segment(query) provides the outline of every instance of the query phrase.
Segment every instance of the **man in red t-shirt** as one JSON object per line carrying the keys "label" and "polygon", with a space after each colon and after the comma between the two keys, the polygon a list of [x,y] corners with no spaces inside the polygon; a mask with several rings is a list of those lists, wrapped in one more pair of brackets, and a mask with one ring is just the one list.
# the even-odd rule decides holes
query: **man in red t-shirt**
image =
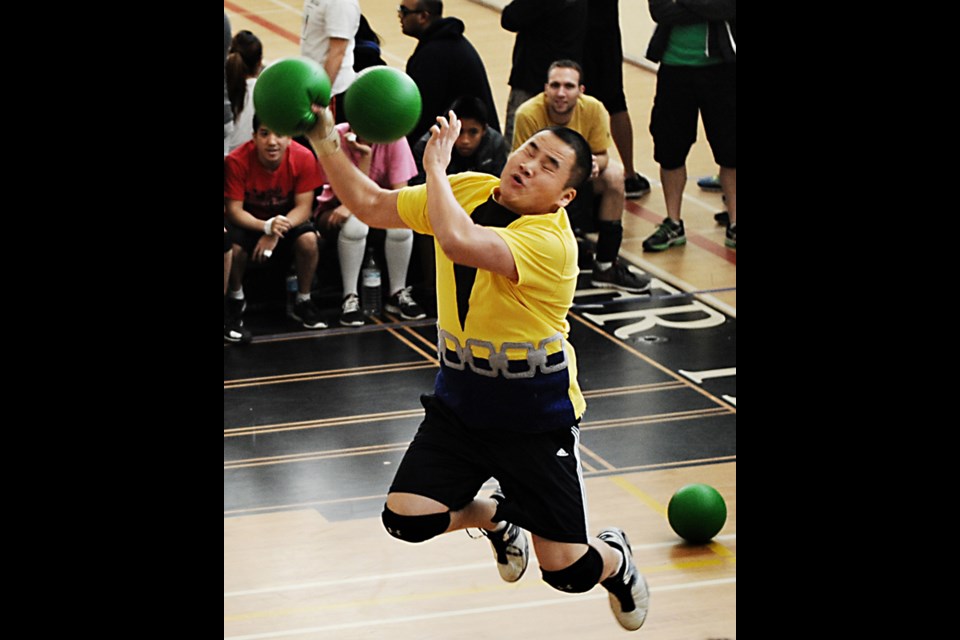
{"label": "man in red t-shirt", "polygon": [[266,127],[255,114],[253,139],[245,143],[226,156],[224,163],[224,197],[227,223],[233,238],[235,255],[228,294],[228,306],[239,316],[246,307],[242,284],[248,258],[262,263],[278,252],[278,259],[290,257],[291,249],[295,261],[299,292],[291,315],[308,328],[326,328],[310,296],[319,256],[316,230],[310,221],[315,189],[323,185],[325,180],[311,151],[288,136],[280,136]]}

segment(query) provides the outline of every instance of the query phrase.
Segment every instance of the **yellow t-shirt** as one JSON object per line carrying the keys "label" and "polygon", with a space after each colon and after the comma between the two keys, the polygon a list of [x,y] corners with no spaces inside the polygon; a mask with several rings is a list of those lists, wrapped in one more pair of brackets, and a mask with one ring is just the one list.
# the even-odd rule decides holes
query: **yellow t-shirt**
{"label": "yellow t-shirt", "polygon": [[[467,213],[502,237],[513,254],[519,276],[516,284],[500,274],[454,264],[435,242],[437,284],[439,352],[442,364],[434,392],[466,423],[477,428],[507,428],[532,432],[571,427],[582,415],[586,405],[576,379],[576,356],[568,340],[570,326],[566,316],[572,303],[579,272],[576,240],[563,209],[544,215],[517,216],[491,200],[500,178],[480,173],[468,172],[447,176],[457,200]],[[398,197],[398,212],[402,220],[417,233],[433,235],[427,211],[426,184],[402,189]]]}
{"label": "yellow t-shirt", "polygon": [[[574,108],[570,123],[563,125],[580,133],[587,141],[593,154],[605,152],[613,143],[609,127],[609,114],[601,102],[591,96],[581,94]],[[543,128],[556,125],[549,118],[545,93],[543,92],[519,105],[515,114],[515,121],[512,145],[512,150],[516,150],[528,139]]]}

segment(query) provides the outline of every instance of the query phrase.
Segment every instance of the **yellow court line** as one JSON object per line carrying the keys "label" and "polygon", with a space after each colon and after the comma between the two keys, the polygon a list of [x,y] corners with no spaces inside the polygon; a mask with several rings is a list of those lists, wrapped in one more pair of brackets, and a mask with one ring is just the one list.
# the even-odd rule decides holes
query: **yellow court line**
{"label": "yellow court line", "polygon": [[259,462],[295,460],[300,458],[304,458],[318,456],[335,456],[345,453],[356,453],[375,452],[385,449],[393,449],[407,446],[410,442],[403,442],[399,443],[390,443],[353,447],[323,451],[318,451],[253,458],[231,460],[224,462],[225,466],[230,465],[243,464]]}
{"label": "yellow court line", "polygon": [[429,362],[425,362],[398,367],[391,365],[381,365],[369,368],[365,367],[352,370],[341,370],[334,374],[322,373],[315,375],[306,374],[294,379],[274,380],[263,382],[237,383],[225,384],[224,391],[229,390],[257,386],[265,386],[269,384],[280,384],[292,382],[302,382],[341,377],[351,377],[363,375],[404,372],[432,368],[436,368],[436,364]]}
{"label": "yellow court line", "polygon": [[[659,514],[665,519],[667,519],[667,508],[651,496],[625,478],[618,476],[614,476],[609,479],[615,484],[640,500]],[[725,547],[719,542],[713,541],[707,547],[714,553],[726,559],[734,560],[735,556],[729,549]]]}
{"label": "yellow court line", "polygon": [[224,437],[237,437],[272,433],[295,430],[332,427],[353,424],[420,417],[424,414],[422,409],[404,410],[374,414],[363,414],[355,416],[342,417],[305,421],[246,427],[240,427],[224,429]]}
{"label": "yellow court line", "polygon": [[333,376],[351,373],[361,371],[378,371],[378,370],[399,368],[416,365],[424,365],[423,361],[406,361],[402,362],[359,366],[337,369],[323,370],[247,378],[243,378],[223,381],[225,386],[231,386],[239,384],[280,381],[292,378],[297,378],[307,376]]}
{"label": "yellow court line", "polygon": [[224,464],[224,470],[234,470],[244,468],[296,463],[307,462],[337,458],[398,452],[404,451],[408,443],[406,443],[388,448],[376,450],[344,452],[335,454],[329,453],[320,453],[313,455],[308,455],[295,459],[278,460],[248,463]]}

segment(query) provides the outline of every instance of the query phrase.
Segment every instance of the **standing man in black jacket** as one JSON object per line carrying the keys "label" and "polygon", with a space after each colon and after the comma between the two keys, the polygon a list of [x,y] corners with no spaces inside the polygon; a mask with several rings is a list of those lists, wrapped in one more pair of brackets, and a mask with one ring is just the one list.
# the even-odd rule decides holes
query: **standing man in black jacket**
{"label": "standing man in black jacket", "polygon": [[508,144],[512,144],[514,115],[519,105],[543,91],[548,69],[555,60],[568,59],[583,64],[584,44],[588,21],[588,0],[513,0],[502,9],[501,27],[516,34],[509,82],[510,90],[505,118],[504,137]]}
{"label": "standing man in black jacket", "polygon": [[446,115],[446,110],[455,99],[462,95],[476,95],[488,110],[489,125],[497,131],[501,130],[485,67],[475,48],[464,36],[465,25],[460,19],[452,17],[442,18],[443,4],[441,0],[401,0],[398,13],[403,33],[420,41],[407,63],[406,72],[416,83],[422,97],[422,110],[419,122],[406,137],[412,148],[424,133],[436,123],[436,117]]}

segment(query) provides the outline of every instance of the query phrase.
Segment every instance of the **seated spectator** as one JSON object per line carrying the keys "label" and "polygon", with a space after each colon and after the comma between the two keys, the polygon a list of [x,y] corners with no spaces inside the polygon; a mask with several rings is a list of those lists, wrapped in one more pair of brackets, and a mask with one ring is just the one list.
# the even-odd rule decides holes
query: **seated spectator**
{"label": "seated spectator", "polygon": [[543,92],[520,105],[516,112],[512,149],[516,150],[541,129],[551,126],[566,126],[581,134],[589,143],[593,157],[593,169],[590,181],[593,193],[601,198],[599,206],[593,213],[589,189],[586,194],[578,194],[571,204],[574,211],[568,210],[573,226],[578,227],[575,211],[586,209],[597,218],[598,237],[595,260],[591,276],[591,285],[601,288],[611,288],[634,293],[649,292],[650,279],[632,272],[618,258],[623,235],[622,218],[625,202],[624,167],[610,157],[608,150],[612,143],[609,114],[599,100],[584,93],[582,67],[574,60],[558,60],[551,64]]}
{"label": "seated spectator", "polygon": [[[340,324],[344,326],[363,326],[364,319],[358,294],[358,282],[364,258],[369,227],[340,202],[328,184],[317,199],[316,224],[321,233],[339,231],[337,243],[344,295],[341,309]],[[370,144],[359,138],[352,132],[348,123],[341,123],[336,126],[341,138],[341,144],[346,154],[357,167],[381,187],[392,189],[403,188],[416,173],[416,168],[406,137],[389,144]],[[390,295],[384,309],[405,319],[423,319],[427,314],[412,297],[411,288],[406,285],[407,273],[413,248],[413,232],[409,229],[387,229],[384,247]]]}
{"label": "seated spectator", "polygon": [[248,260],[263,264],[269,259],[295,262],[298,290],[292,316],[307,328],[326,328],[310,297],[319,257],[317,232],[310,220],[313,208],[314,190],[323,184],[323,176],[311,151],[286,136],[280,136],[261,123],[255,113],[253,121],[254,137],[236,149],[225,158],[224,175],[224,196],[226,221],[233,238],[234,263],[230,275],[228,304],[234,317],[240,318],[247,306],[242,285]]}
{"label": "seated spectator", "polygon": [[[489,119],[487,111],[481,100],[473,96],[461,96],[449,107],[461,121],[461,131],[453,149],[450,162],[446,170],[447,175],[469,171],[473,171],[500,176],[510,150],[508,144],[500,133],[489,126]],[[422,165],[423,153],[431,135],[428,130],[417,142],[413,150],[413,154],[418,173],[410,184],[421,184],[425,182],[425,175]]]}

